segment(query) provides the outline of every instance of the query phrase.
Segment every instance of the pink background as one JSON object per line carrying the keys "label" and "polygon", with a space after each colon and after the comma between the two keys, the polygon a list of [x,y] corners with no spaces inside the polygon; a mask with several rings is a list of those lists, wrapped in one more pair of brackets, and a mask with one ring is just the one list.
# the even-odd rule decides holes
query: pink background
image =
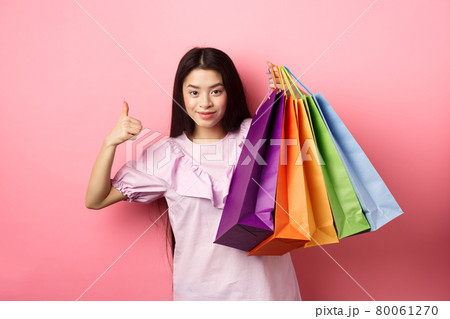
{"label": "pink background", "polygon": [[[130,106],[130,116],[140,119],[146,127],[168,135],[171,115],[171,99],[150,77],[170,93],[177,64],[184,53],[193,46],[213,46],[224,50],[234,60],[247,90],[252,114],[267,91],[266,60],[286,65],[298,76],[307,70],[301,79],[313,93],[321,92],[334,107],[361,145],[406,213],[378,231],[342,240],[340,244],[322,247],[376,300],[450,300],[449,161],[450,2],[444,0],[424,1],[412,0],[394,1],[380,0],[355,22],[374,1],[198,1],[104,1],[79,0],[88,14],[73,1],[45,0],[39,2],[2,0],[0,4],[0,79],[2,112],[0,117],[2,149],[0,186],[2,203],[0,209],[0,300],[76,300],[151,224],[157,215],[157,205],[119,203],[100,211],[85,209],[84,198],[90,172],[103,140],[121,114],[122,100],[126,98]],[[165,253],[163,224],[158,224],[145,233],[79,300],[171,300],[171,274]],[[292,252],[303,300],[370,300],[369,296],[319,247]],[[126,161],[125,144],[117,152],[112,174]],[[349,30],[335,42],[350,25]]]}

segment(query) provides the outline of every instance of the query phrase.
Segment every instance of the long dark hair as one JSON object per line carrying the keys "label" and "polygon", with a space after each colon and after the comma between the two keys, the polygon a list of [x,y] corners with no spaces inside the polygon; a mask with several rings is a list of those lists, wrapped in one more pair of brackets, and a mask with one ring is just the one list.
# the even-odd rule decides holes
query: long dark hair
{"label": "long dark hair", "polygon": [[[180,135],[185,131],[189,136],[193,133],[195,126],[195,122],[188,116],[184,102],[183,93],[183,83],[187,75],[194,69],[215,70],[222,75],[223,84],[227,95],[227,103],[225,113],[221,122],[224,132],[231,132],[239,129],[243,120],[251,117],[248,107],[243,85],[233,62],[227,54],[220,50],[209,47],[195,47],[187,52],[180,61],[175,76],[173,91],[172,116],[170,137],[176,137]],[[175,246],[175,238],[168,219],[167,220],[167,240],[171,239],[172,254]]]}
{"label": "long dark hair", "polygon": [[239,128],[242,121],[246,118],[251,117],[247,104],[246,98],[241,80],[233,62],[227,54],[217,49],[208,47],[204,48],[195,47],[186,53],[180,61],[175,77],[173,91],[172,118],[170,136],[177,137],[185,131],[190,135],[194,132],[195,123],[188,115],[184,104],[183,93],[183,83],[187,75],[194,69],[215,70],[221,74],[225,90],[227,94],[227,103],[225,113],[221,123],[225,132],[235,131]]}

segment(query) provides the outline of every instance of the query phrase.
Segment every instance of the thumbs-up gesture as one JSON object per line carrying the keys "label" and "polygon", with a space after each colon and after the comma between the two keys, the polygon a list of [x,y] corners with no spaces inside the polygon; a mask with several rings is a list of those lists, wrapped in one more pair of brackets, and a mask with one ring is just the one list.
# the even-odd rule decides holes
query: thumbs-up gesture
{"label": "thumbs-up gesture", "polygon": [[105,139],[105,144],[116,146],[130,139],[134,141],[142,129],[142,125],[140,121],[128,116],[129,106],[125,100],[123,103],[122,113],[114,128],[111,131]]}

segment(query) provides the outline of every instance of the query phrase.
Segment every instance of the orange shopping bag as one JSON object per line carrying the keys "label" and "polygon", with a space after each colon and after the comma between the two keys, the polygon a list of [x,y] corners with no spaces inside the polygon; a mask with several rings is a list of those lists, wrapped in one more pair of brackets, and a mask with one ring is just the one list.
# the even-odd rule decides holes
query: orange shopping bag
{"label": "orange shopping bag", "polygon": [[334,243],[338,243],[339,241],[335,226],[322,169],[323,161],[320,157],[317,146],[314,139],[305,103],[306,93],[300,89],[287,71],[285,67],[281,66],[279,68],[284,80],[289,84],[289,88],[295,88],[290,92],[297,97],[296,111],[298,122],[299,134],[305,179],[307,193],[311,202],[312,209],[312,213],[309,217],[310,231],[311,241],[307,242],[303,247],[309,247]]}
{"label": "orange shopping bag", "polygon": [[301,145],[301,149],[303,164],[307,193],[311,202],[312,212],[309,220],[311,241],[305,243],[304,247],[329,244],[339,242],[335,227],[322,170],[320,166],[321,162],[317,148],[314,141],[305,106],[302,100],[298,98],[297,106],[299,134]]}

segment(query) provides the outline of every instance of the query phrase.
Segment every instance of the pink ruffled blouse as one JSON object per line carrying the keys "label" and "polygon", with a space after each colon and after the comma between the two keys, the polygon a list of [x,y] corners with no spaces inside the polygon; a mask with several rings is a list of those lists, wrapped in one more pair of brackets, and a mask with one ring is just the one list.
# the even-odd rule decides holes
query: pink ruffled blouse
{"label": "pink ruffled blouse", "polygon": [[215,238],[233,174],[251,122],[251,117],[243,121],[239,130],[228,133],[226,137],[218,142],[206,144],[198,144],[188,138],[185,133],[175,138],[168,138],[148,147],[137,161],[129,161],[122,166],[111,181],[112,185],[123,194],[128,196],[127,201],[133,202],[147,203],[164,196],[167,202],[169,218],[176,242],[173,261],[173,300],[301,300],[300,293],[294,268],[289,253],[282,256],[250,256],[244,251],[214,243]]}

